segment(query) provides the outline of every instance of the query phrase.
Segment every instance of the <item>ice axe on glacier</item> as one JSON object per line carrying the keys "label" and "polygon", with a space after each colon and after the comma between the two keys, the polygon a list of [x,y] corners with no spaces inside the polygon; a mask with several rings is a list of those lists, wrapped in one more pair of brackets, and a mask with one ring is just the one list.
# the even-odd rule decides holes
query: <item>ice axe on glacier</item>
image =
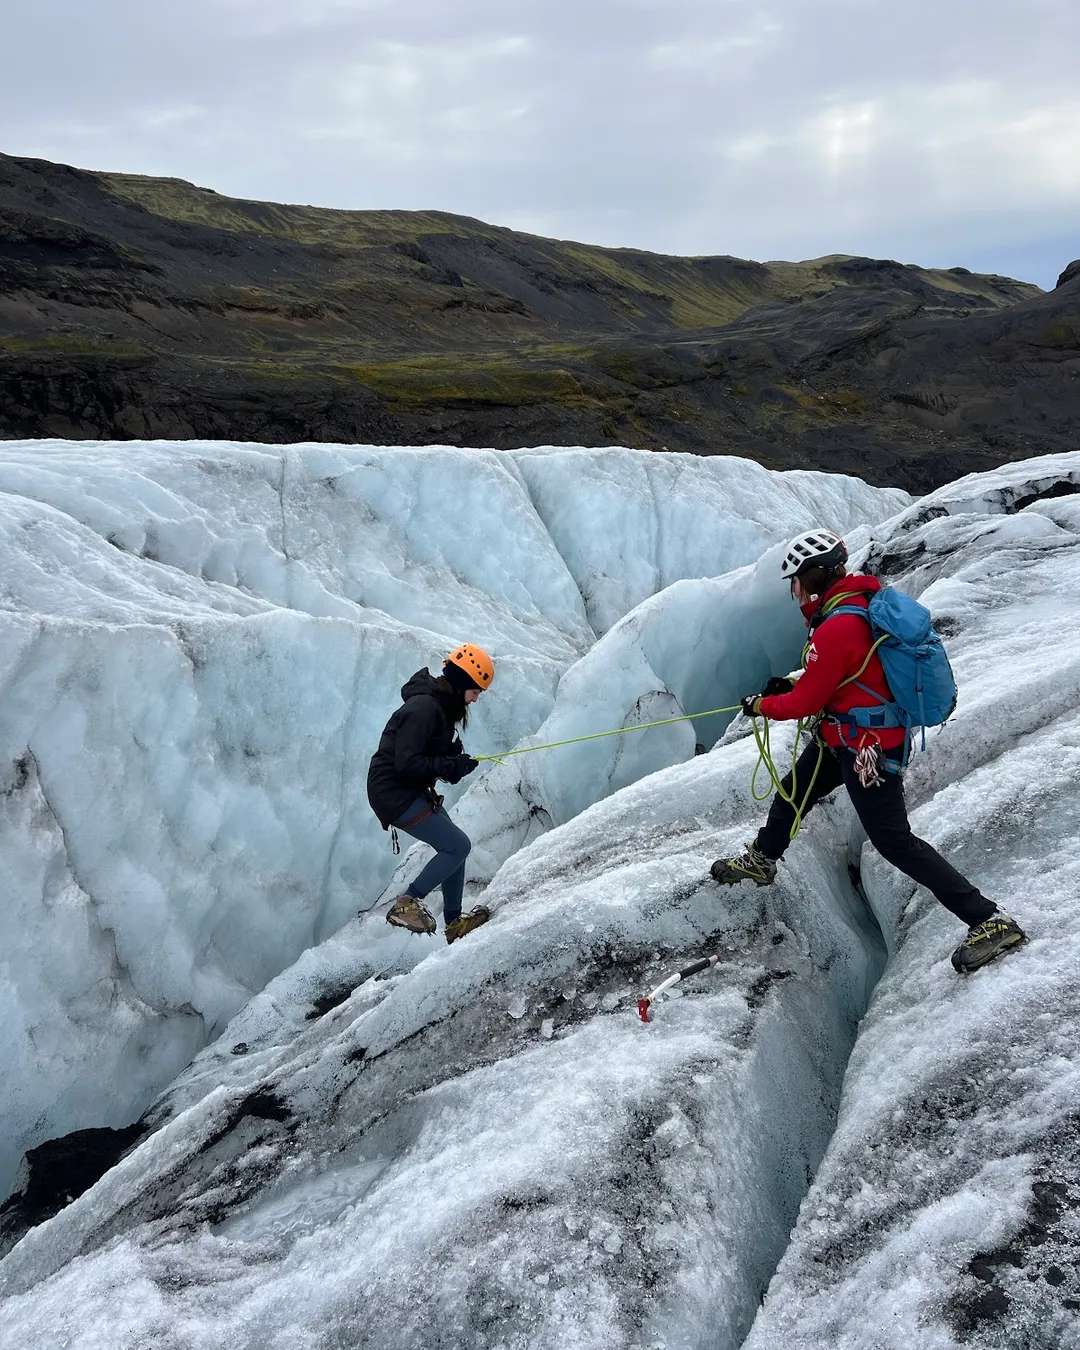
{"label": "ice axe on glacier", "polygon": [[683,969],[668,977],[649,994],[638,999],[637,1007],[641,1020],[648,1025],[653,1019],[653,1005],[665,992],[679,983],[683,979],[709,969],[720,962],[721,956],[714,954],[692,963]]}

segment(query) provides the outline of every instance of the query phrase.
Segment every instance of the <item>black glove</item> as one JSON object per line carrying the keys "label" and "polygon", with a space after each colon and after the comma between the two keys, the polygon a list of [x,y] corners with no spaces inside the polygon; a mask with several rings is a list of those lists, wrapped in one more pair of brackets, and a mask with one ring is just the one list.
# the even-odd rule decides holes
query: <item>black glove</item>
{"label": "black glove", "polygon": [[741,701],[742,712],[744,716],[751,717],[758,715],[758,704],[760,696],[756,694],[752,694],[743,697]]}
{"label": "black glove", "polygon": [[479,761],[465,754],[460,754],[450,761],[447,767],[447,771],[443,776],[448,783],[455,784],[477,768]]}
{"label": "black glove", "polygon": [[786,694],[791,692],[795,686],[795,681],[786,676],[781,677],[773,676],[768,679],[761,692],[761,696],[766,697]]}
{"label": "black glove", "polygon": [[454,756],[459,756],[464,753],[462,742],[458,737],[454,737],[451,743],[449,753]]}

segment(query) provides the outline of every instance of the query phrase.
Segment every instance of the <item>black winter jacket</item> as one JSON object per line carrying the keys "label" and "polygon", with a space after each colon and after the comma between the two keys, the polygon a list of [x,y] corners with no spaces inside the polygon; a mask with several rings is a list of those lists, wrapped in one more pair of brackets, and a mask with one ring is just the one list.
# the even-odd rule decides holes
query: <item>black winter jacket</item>
{"label": "black winter jacket", "polygon": [[434,802],[434,785],[438,778],[454,784],[462,778],[469,761],[455,735],[450,698],[436,687],[436,680],[427,669],[420,669],[401,688],[403,704],[389,719],[370,764],[367,782],[368,800],[384,829],[404,814],[418,797],[423,796]]}

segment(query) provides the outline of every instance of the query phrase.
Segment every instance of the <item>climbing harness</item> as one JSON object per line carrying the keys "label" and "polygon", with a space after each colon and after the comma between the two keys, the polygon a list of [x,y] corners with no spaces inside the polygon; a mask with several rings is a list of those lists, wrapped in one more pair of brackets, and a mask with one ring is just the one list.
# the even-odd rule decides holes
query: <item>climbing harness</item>
{"label": "climbing harness", "polygon": [[702,972],[718,964],[721,958],[714,954],[695,962],[667,978],[649,994],[638,999],[637,1006],[640,1018],[646,1024],[652,1021],[652,1005],[668,990],[685,978]]}

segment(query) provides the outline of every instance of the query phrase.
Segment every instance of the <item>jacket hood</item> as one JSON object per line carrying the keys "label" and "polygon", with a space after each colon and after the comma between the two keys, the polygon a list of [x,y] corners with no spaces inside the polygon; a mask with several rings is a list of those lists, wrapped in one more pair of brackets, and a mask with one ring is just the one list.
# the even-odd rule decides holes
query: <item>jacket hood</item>
{"label": "jacket hood", "polygon": [[434,697],[438,697],[438,691],[435,687],[435,679],[427,668],[422,668],[413,674],[401,688],[400,694],[403,701],[416,696],[425,694]]}
{"label": "jacket hood", "polygon": [[829,587],[826,592],[815,600],[799,606],[808,625],[829,600],[842,593],[864,593],[869,595],[882,590],[882,583],[878,578],[867,574],[851,574],[840,578]]}

